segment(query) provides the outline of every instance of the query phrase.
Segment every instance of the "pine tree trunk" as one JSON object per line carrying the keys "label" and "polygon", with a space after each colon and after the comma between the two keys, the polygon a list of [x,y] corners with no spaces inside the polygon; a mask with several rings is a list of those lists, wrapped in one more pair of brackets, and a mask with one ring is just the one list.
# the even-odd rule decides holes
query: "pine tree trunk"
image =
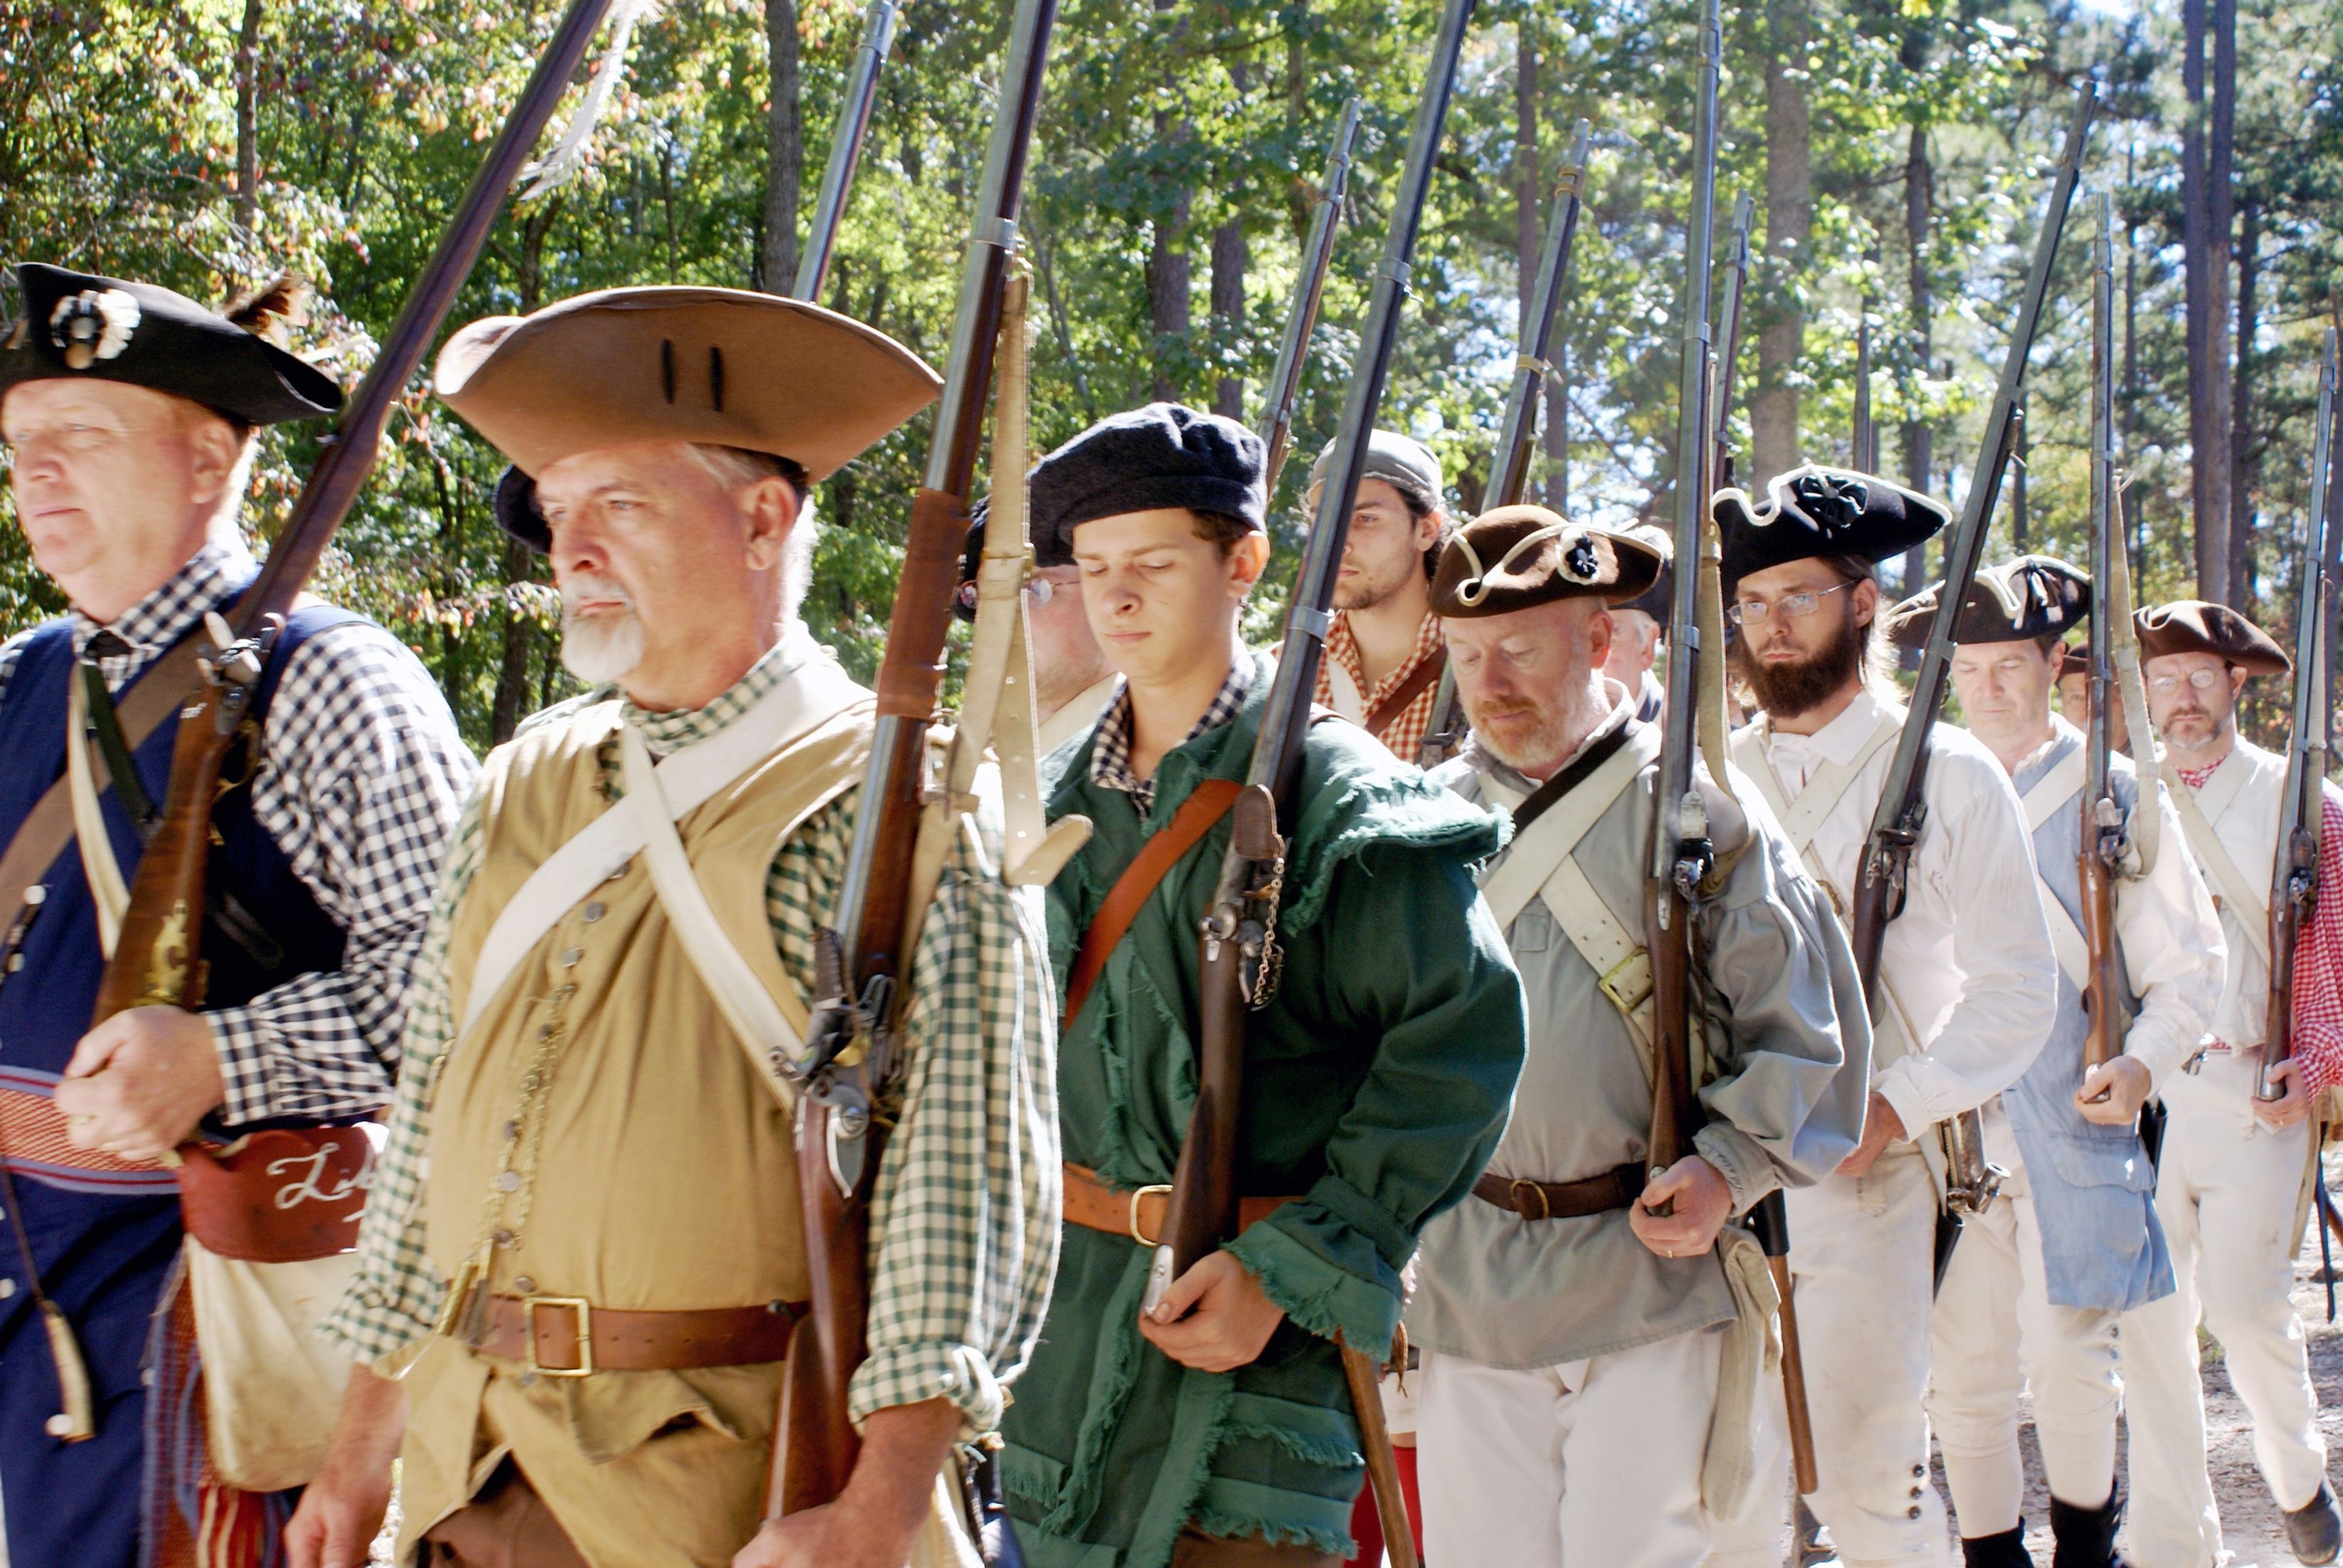
{"label": "pine tree trunk", "polygon": [[258,164],[256,126],[257,59],[263,0],[246,0],[238,36],[236,61],[236,224],[248,244],[256,228]]}
{"label": "pine tree trunk", "polygon": [[[537,561],[533,551],[518,540],[507,538],[501,563],[506,592],[502,614],[500,655],[490,717],[491,744],[499,745],[512,737],[526,702],[530,646],[537,627],[534,618],[522,612],[511,589],[536,578]],[[540,306],[543,290],[543,254],[548,238],[564,203],[558,195],[528,210],[521,223],[515,283],[520,315],[533,314]]]}
{"label": "pine tree trunk", "polygon": [[2250,376],[2257,327],[2258,256],[2261,213],[2250,199],[2243,205],[2237,250],[2237,285],[2235,361],[2229,448],[2231,502],[2228,546],[2230,604],[2249,613],[2254,600],[2253,460],[2254,413]]}
{"label": "pine tree trunk", "polygon": [[756,280],[757,286],[766,293],[787,295],[793,289],[799,259],[797,217],[802,180],[803,146],[800,110],[801,77],[797,0],[766,0],[766,13],[770,100],[766,196],[762,222],[763,238]]}
{"label": "pine tree trunk", "polygon": [[1814,214],[1811,136],[1805,82],[1810,20],[1809,0],[1772,0],[1768,12],[1771,40],[1765,61],[1766,112],[1766,286],[1758,329],[1758,381],[1750,407],[1752,446],[1750,482],[1756,487],[1800,462],[1798,395],[1792,379],[1803,351],[1804,317],[1792,292],[1795,277],[1805,266]]}
{"label": "pine tree trunk", "polygon": [[[1232,352],[1241,345],[1243,326],[1248,246],[1241,220],[1232,217],[1215,228],[1212,234],[1210,293],[1215,343],[1222,353]],[[1242,377],[1223,372],[1216,380],[1212,407],[1215,413],[1241,422],[1243,418],[1244,383]]]}
{"label": "pine tree trunk", "polygon": [[[2234,2],[2209,0],[2184,0],[2184,94],[2188,109],[2183,136],[2182,199],[2187,356],[2188,371],[2195,568],[2198,598],[2223,602],[2230,600],[2230,528],[2228,306],[2230,116],[2226,103],[2234,86]],[[2205,58],[2208,28],[2212,35],[2214,77],[2208,95]]]}
{"label": "pine tree trunk", "polygon": [[[1915,378],[1928,376],[1933,350],[1933,287],[1929,263],[1933,200],[1933,171],[1926,125],[1916,119],[1910,127],[1904,179],[1908,271],[1909,327],[1908,355]],[[1902,428],[1906,484],[1916,492],[1929,493],[1933,472],[1933,432],[1925,417],[1907,419]],[[1925,547],[1916,547],[1905,556],[1902,588],[1906,595],[1916,591],[1926,579]],[[1906,65],[1912,65],[1914,50],[1907,46]]]}

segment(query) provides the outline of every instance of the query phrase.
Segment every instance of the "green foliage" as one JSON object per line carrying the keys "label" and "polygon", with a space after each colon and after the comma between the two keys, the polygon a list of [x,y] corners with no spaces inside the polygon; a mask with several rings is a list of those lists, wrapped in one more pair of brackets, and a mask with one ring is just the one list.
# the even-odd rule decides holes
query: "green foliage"
{"label": "green foliage", "polygon": [[[2099,71],[2114,100],[2095,142],[2087,187],[2117,193],[2125,284],[2123,435],[2147,598],[2187,588],[2187,433],[2178,273],[2177,6],[2121,13],[2011,0],[1807,0],[1815,220],[1810,243],[1754,279],[1738,382],[1744,404],[1755,385],[1757,326],[1785,309],[1804,313],[1803,451],[1845,457],[1856,321],[1867,307],[1879,346],[1873,401],[1893,467],[1897,427],[1925,420],[1956,494],[1966,477],[2077,79]],[[445,0],[287,0],[258,10],[256,222],[237,226],[237,0],[64,0],[0,8],[0,253],[147,277],[211,299],[285,266],[319,286],[301,347],[356,380],[548,34],[558,7]],[[1288,307],[1325,141],[1347,96],[1366,102],[1359,161],[1278,508],[1281,569],[1256,618],[1267,633],[1298,542],[1306,462],[1333,432],[1438,5],[1432,0],[1065,0],[1028,198],[1029,256],[1037,272],[1034,438],[1044,448],[1164,386],[1200,404],[1234,377],[1254,417]],[[1424,226],[1386,419],[1430,442],[1468,507],[1484,485],[1517,327],[1518,49],[1535,46],[1539,180],[1548,189],[1576,118],[1594,122],[1595,153],[1560,334],[1572,407],[1567,477],[1572,510],[1616,521],[1664,509],[1671,485],[1695,9],[1689,0],[1486,0],[1475,28]],[[586,172],[550,199],[508,209],[456,309],[456,323],[625,283],[759,284],[769,109],[764,5],[758,0],[675,0],[644,25]],[[2305,505],[2314,346],[2343,274],[2343,6],[2253,0],[2241,9],[2240,195],[2261,209],[2264,312],[2249,363],[2258,587],[2276,623]],[[501,459],[417,386],[392,423],[381,462],[318,585],[397,629],[437,672],[476,741],[495,734],[499,692],[524,710],[565,689],[542,566],[508,548],[488,513]],[[941,360],[1008,7],[908,0],[824,299]],[[809,622],[865,673],[882,638],[928,422],[923,416],[826,486]],[[2088,224],[2077,210],[2033,376],[2029,545],[2082,553]],[[1743,188],[1763,197],[1775,3],[1728,11],[1722,217]],[[799,0],[805,189],[809,208],[861,23],[853,0]],[[1936,298],[1933,364],[1908,354],[1903,170],[1916,124],[1934,166],[1931,245],[1920,262]],[[261,533],[284,513],[320,432],[295,429],[266,439],[249,516]],[[59,607],[11,524],[0,529],[0,627],[23,627]],[[1158,334],[1147,272],[1159,239],[1193,263],[1192,327]],[[1245,240],[1243,304],[1225,320],[1209,307],[1212,233],[1229,225]]]}

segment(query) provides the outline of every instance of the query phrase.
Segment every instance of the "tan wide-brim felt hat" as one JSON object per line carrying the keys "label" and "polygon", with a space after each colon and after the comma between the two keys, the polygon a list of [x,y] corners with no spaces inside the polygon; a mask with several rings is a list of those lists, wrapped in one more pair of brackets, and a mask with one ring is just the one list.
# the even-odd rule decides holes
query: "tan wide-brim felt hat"
{"label": "tan wide-brim felt hat", "polygon": [[830,475],[934,400],[941,385],[939,376],[912,351],[868,326],[812,304],[749,291],[694,286],[650,286],[600,291],[561,302],[527,317],[493,317],[469,324],[450,338],[438,357],[434,382],[440,397],[531,478],[553,463],[581,452],[648,442],[680,441],[732,447],[789,457],[815,482]]}

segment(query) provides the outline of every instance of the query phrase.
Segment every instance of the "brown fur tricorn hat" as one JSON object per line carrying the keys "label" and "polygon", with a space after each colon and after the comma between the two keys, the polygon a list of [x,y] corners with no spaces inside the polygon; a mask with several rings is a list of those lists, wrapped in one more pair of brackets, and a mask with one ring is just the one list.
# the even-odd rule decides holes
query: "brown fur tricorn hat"
{"label": "brown fur tricorn hat", "polygon": [[1495,616],[1575,597],[1598,597],[1607,605],[1633,600],[1652,586],[1663,561],[1654,546],[1628,534],[1568,522],[1545,508],[1519,505],[1493,509],[1456,530],[1442,552],[1431,595],[1433,614],[1452,619]]}
{"label": "brown fur tricorn hat", "polygon": [[764,452],[793,462],[812,483],[836,471],[935,399],[940,379],[916,354],[870,327],[812,304],[749,291],[697,286],[654,286],[591,292],[524,317],[490,317],[468,325],[450,338],[437,359],[434,383],[440,397],[514,464],[498,492],[498,522],[540,550],[550,539],[535,503],[534,478],[546,466],[581,452],[639,443],[679,441]]}
{"label": "brown fur tricorn hat", "polygon": [[2211,653],[2251,675],[2285,674],[2292,669],[2291,658],[2277,641],[2230,606],[2204,601],[2184,600],[2142,609],[2136,614],[2135,621],[2143,658],[2190,652]]}

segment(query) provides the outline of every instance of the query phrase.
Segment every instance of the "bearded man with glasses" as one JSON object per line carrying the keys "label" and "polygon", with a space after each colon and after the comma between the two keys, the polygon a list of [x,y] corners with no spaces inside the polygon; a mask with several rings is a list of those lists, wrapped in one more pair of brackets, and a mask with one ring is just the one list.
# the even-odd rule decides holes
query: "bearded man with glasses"
{"label": "bearded man with glasses", "polygon": [[[1945,1504],[1929,1481],[1928,1382],[1934,1241],[1943,1179],[1936,1126],[1990,1101],[2030,1067],[2055,1021],[2057,974],[2021,805],[2000,763],[1971,736],[1941,724],[1932,729],[1925,807],[1903,912],[1887,926],[1873,995],[1874,1042],[1869,1060],[1846,1067],[1868,1074],[1868,1110],[1861,1142],[1831,1176],[1786,1194],[1802,1337],[1816,1350],[1805,1367],[1821,1485],[1809,1500],[1848,1568],[1934,1568],[1947,1562]],[[1857,890],[1871,824],[1906,714],[1885,672],[1875,563],[1917,546],[1950,521],[1939,502],[1870,475],[1808,466],[1775,477],[1762,503],[1735,488],[1716,495],[1727,601],[1737,629],[1729,658],[1763,711],[1734,738],[1734,761],[1751,778],[1843,919]],[[1757,1487],[1758,1505],[1719,1525],[1717,1563],[1776,1563],[1785,1486]]]}
{"label": "bearded man with glasses", "polygon": [[[2285,649],[2242,615],[2222,604],[2182,600],[2137,614],[2150,719],[2163,745],[2163,770],[2190,850],[2216,895],[2228,955],[2226,982],[2203,1054],[2163,1090],[2169,1116],[2157,1191],[2157,1210],[2170,1247],[2178,1292],[2127,1315],[2121,1335],[2131,1438],[2132,1560],[2142,1568],[2205,1568],[2226,1559],[2207,1466],[2197,1332],[2199,1318],[2221,1344],[2231,1380],[2253,1419],[2256,1456],[2302,1563],[2332,1563],[2343,1543],[2343,1518],[2328,1483],[2302,1324],[2290,1302],[2293,1256],[2301,1241],[2318,1149],[2321,1096],[2343,1077],[2343,898],[2320,898],[2296,952],[2292,1058],[2269,1069],[2284,1095],[2267,1102],[2255,1094],[2270,987],[2267,911],[2288,761],[2238,736],[2235,704],[2250,678],[2292,669]],[[2343,888],[2343,792],[2325,786],[2318,872],[2327,889]]]}

